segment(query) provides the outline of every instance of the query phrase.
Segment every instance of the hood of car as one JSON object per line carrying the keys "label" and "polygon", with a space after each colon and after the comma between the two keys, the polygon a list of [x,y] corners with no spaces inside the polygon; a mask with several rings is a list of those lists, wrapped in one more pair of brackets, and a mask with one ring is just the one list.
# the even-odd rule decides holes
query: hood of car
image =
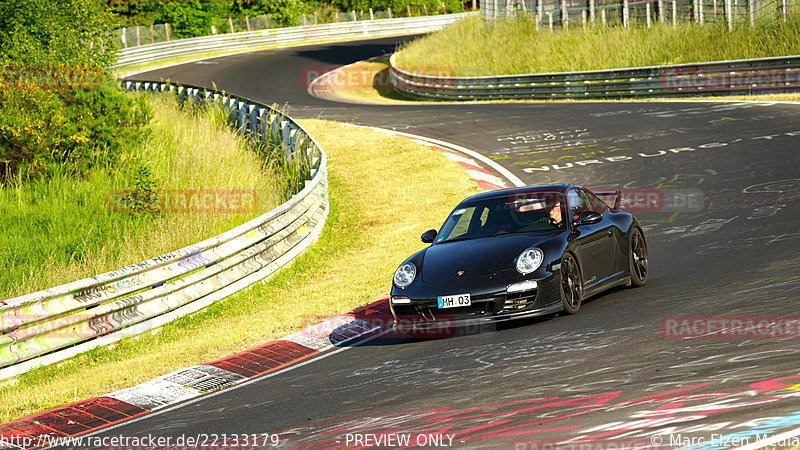
{"label": "hood of car", "polygon": [[479,278],[487,278],[505,271],[515,270],[515,260],[523,251],[556,234],[550,233],[512,234],[465,240],[439,243],[426,249],[423,258],[422,281],[428,283],[438,283]]}

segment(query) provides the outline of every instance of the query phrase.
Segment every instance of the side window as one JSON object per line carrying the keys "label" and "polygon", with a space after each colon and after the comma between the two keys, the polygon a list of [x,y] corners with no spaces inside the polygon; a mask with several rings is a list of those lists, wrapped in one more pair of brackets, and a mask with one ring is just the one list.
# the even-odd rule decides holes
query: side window
{"label": "side window", "polygon": [[579,213],[587,210],[587,206],[584,198],[578,194],[577,190],[573,189],[570,189],[567,194],[567,198],[569,205],[570,213],[574,219]]}
{"label": "side window", "polygon": [[601,213],[606,213],[609,209],[605,202],[599,198],[590,191],[583,189],[585,190],[581,190],[580,194],[588,208],[587,210],[596,212]]}
{"label": "side window", "polygon": [[485,225],[488,217],[489,209],[489,208],[484,207],[482,212],[480,216],[480,225],[481,227]]}

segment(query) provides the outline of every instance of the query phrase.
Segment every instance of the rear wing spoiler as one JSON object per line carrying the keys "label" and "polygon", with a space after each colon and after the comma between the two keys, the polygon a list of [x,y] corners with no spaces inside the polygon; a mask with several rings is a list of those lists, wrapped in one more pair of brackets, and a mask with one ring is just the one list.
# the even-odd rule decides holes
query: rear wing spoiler
{"label": "rear wing spoiler", "polygon": [[609,207],[615,210],[619,210],[621,201],[621,191],[618,189],[614,190],[592,190],[592,192],[605,202]]}

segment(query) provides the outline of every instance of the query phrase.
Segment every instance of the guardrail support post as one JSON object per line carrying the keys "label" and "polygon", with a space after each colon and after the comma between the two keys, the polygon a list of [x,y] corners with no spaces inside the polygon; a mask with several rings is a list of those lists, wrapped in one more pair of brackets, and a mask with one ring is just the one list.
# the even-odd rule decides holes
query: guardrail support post
{"label": "guardrail support post", "polygon": [[270,122],[271,126],[270,130],[272,139],[273,146],[279,146],[280,144],[281,123],[280,118],[277,114],[272,116]]}
{"label": "guardrail support post", "polygon": [[538,26],[540,20],[541,22],[544,13],[543,12],[543,0],[537,0],[537,29],[538,31]]}
{"label": "guardrail support post", "polygon": [[281,121],[282,140],[283,146],[284,144],[285,159],[287,163],[292,161],[291,136],[291,129],[289,121]]}
{"label": "guardrail support post", "polygon": [[704,4],[703,0],[697,0],[698,5],[699,9],[698,14],[699,12],[699,21],[700,25],[704,25]]}
{"label": "guardrail support post", "polygon": [[732,6],[731,4],[732,0],[723,0],[724,2],[724,6],[728,31],[731,32],[732,30]]}
{"label": "guardrail support post", "polygon": [[672,20],[673,28],[677,28],[677,7],[676,0],[672,0]]}
{"label": "guardrail support post", "polygon": [[253,134],[258,134],[258,110],[255,106],[251,106],[248,123],[248,130]]}
{"label": "guardrail support post", "polygon": [[623,0],[623,24],[625,28],[629,28],[629,0]]}

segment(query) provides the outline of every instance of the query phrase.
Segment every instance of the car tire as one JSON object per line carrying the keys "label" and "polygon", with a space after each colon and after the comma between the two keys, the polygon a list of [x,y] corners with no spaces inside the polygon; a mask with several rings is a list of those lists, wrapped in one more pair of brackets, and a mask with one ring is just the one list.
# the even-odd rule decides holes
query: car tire
{"label": "car tire", "polygon": [[583,295],[582,279],[579,267],[575,258],[570,253],[566,253],[561,260],[559,272],[561,284],[560,289],[561,300],[564,311],[569,314],[575,314],[580,309]]}
{"label": "car tire", "polygon": [[648,264],[646,243],[642,234],[638,228],[634,228],[631,234],[629,256],[629,265],[632,287],[639,287],[646,284],[648,277]]}

